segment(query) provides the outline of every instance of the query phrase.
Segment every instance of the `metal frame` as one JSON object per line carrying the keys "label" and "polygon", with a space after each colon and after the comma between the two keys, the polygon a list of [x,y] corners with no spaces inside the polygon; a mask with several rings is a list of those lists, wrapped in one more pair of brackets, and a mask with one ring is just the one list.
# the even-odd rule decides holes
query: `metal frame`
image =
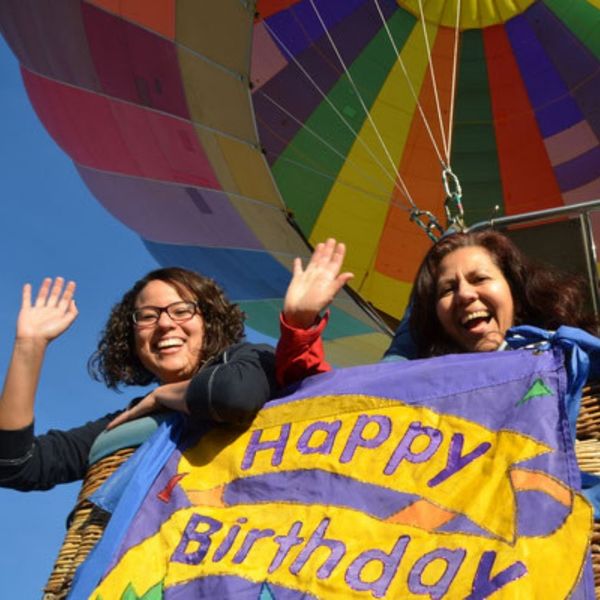
{"label": "metal frame", "polygon": [[577,215],[579,220],[586,253],[585,255],[588,277],[594,310],[596,315],[600,315],[600,297],[596,250],[590,218],[590,212],[600,209],[600,199],[587,202],[560,207],[507,216],[476,223],[469,227],[466,231],[474,231],[487,228],[504,227],[514,224],[518,224],[535,221],[542,221],[561,216]]}

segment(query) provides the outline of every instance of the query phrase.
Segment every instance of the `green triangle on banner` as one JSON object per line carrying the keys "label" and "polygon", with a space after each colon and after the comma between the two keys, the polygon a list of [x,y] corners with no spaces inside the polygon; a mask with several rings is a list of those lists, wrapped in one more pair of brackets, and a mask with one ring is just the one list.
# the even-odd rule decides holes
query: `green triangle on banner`
{"label": "green triangle on banner", "polygon": [[263,583],[260,590],[260,594],[257,600],[276,600],[276,599],[272,591],[267,582],[263,582]]}
{"label": "green triangle on banner", "polygon": [[162,581],[157,584],[148,590],[144,595],[140,597],[140,600],[162,600],[163,596],[163,583]]}
{"label": "green triangle on banner", "polygon": [[533,398],[553,395],[554,394],[553,390],[541,379],[537,378],[526,393],[520,401],[515,405],[519,406],[524,404]]}
{"label": "green triangle on banner", "polygon": [[[138,595],[132,583],[129,583],[126,589],[122,595],[120,600],[162,600],[163,596],[163,583],[162,581],[147,590],[142,596]],[[96,600],[101,600],[99,595]]]}

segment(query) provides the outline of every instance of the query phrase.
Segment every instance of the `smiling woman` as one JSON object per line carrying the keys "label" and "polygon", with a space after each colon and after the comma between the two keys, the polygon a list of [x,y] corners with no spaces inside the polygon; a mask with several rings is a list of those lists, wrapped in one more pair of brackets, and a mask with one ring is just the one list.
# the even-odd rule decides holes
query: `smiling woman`
{"label": "smiling woman", "polygon": [[202,360],[202,351],[204,335],[204,322],[195,302],[187,302],[182,299],[176,289],[162,281],[156,280],[148,283],[140,293],[136,301],[137,308],[132,314],[135,325],[134,334],[136,352],[143,366],[150,372],[155,373],[162,382],[169,383],[189,378],[194,374]]}
{"label": "smiling woman", "polygon": [[454,342],[463,350],[471,352],[494,350],[500,346],[506,332],[514,323],[514,304],[508,282],[489,253],[483,247],[472,246],[458,249],[444,257],[440,264],[437,285],[438,300],[436,310],[437,316],[443,329]]}
{"label": "smiling woman", "polygon": [[[34,436],[34,407],[37,384],[48,344],[66,331],[76,318],[75,283],[45,279],[35,299],[31,298],[31,285],[25,285],[13,353],[0,400],[0,486],[21,490],[47,490],[56,485],[84,478],[103,461],[127,449],[127,456],[156,430],[162,420],[174,411],[184,414],[187,427],[196,427],[209,420],[245,426],[275,391],[273,348],[243,342],[243,314],[237,305],[231,304],[213,280],[181,268],[167,268],[153,271],[134,284],[112,311],[90,365],[90,372],[110,388],[155,383],[160,384],[145,397],[134,400],[123,410],[66,431],[51,430],[45,435]],[[67,569],[69,576],[61,578],[57,588],[45,590],[63,598],[76,565],[71,556]],[[87,479],[78,505],[86,501]]]}
{"label": "smiling woman", "polygon": [[[503,347],[506,331],[515,325],[525,324],[553,330],[562,325],[570,325],[597,334],[597,322],[586,306],[587,292],[586,283],[579,277],[531,261],[503,234],[489,230],[480,232],[451,234],[443,238],[430,249],[419,268],[412,291],[409,324],[411,338],[409,356],[423,358],[452,353],[490,351]],[[352,277],[351,273],[340,273],[346,247],[332,238],[325,243],[318,245],[306,268],[296,259],[293,277],[287,292],[281,317],[281,335],[277,350],[277,381],[285,385],[331,369],[324,356],[321,337],[329,315],[319,316],[342,286]],[[398,355],[393,345],[387,355]]]}
{"label": "smiling woman", "polygon": [[431,248],[420,267],[413,288],[410,330],[417,348],[418,357],[426,357],[456,352],[496,350],[502,344],[507,330],[514,325],[526,324],[548,329],[555,329],[562,325],[571,325],[597,334],[596,318],[587,309],[587,290],[585,281],[579,277],[530,260],[504,235],[495,231],[487,230],[478,232],[452,234],[442,239]]}

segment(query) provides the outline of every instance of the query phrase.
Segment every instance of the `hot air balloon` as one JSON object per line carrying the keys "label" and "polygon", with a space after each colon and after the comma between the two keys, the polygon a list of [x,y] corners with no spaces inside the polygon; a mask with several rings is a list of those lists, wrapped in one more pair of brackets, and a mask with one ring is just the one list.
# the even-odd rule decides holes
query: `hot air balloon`
{"label": "hot air balloon", "polygon": [[[250,327],[276,337],[278,315],[293,256],[308,257],[309,246],[331,235],[348,243],[347,269],[354,271],[353,289],[376,308],[398,319],[405,308],[415,270],[431,242],[421,229],[442,222],[446,206],[452,218],[462,206],[467,224],[499,216],[570,204],[600,197],[598,25],[600,16],[597,0],[444,1],[386,0],[216,1],[64,0],[42,3],[31,0],[6,0],[0,6],[0,29],[18,58],[32,104],[52,137],[72,158],[85,184],[110,213],[137,232],[158,262],[195,268],[219,280],[248,314]],[[376,360],[389,339],[347,292],[336,301],[326,341],[328,355],[338,366]]]}

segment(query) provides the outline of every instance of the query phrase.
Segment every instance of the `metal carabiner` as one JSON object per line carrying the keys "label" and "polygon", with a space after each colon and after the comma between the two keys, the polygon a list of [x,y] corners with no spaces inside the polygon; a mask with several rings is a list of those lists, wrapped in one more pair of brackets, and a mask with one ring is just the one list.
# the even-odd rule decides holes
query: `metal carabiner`
{"label": "metal carabiner", "polygon": [[[459,179],[453,172],[450,167],[445,167],[442,172],[442,178],[447,198],[455,195],[462,196],[462,190]],[[453,186],[453,189],[450,188]]]}
{"label": "metal carabiner", "polygon": [[[423,229],[428,237],[435,243],[443,236],[444,230],[439,223],[436,217],[429,211],[413,209],[410,215],[410,220],[418,225],[422,229]],[[424,216],[428,221],[422,221]],[[435,234],[437,230],[438,235]]]}
{"label": "metal carabiner", "polygon": [[444,206],[448,228],[452,227],[457,230],[463,231],[467,228],[464,219],[464,210],[462,202],[462,189],[458,178],[448,166],[442,171],[442,178],[446,195]]}

